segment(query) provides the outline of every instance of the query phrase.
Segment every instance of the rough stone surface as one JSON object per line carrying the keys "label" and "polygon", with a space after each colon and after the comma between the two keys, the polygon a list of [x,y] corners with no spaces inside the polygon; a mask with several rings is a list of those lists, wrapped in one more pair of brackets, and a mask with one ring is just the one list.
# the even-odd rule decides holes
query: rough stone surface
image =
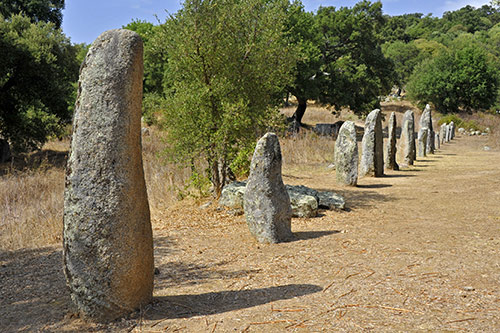
{"label": "rough stone surface", "polygon": [[453,121],[451,121],[450,124],[450,140],[454,139],[455,135],[456,126],[455,125]]}
{"label": "rough stone surface", "polygon": [[360,176],[371,176],[380,177],[384,175],[383,146],[383,139],[381,117],[381,112],[378,108],[370,112],[366,119],[364,133],[362,141],[362,153],[359,171]]}
{"label": "rough stone surface", "polygon": [[418,133],[418,157],[425,157],[427,153],[426,148],[427,150],[427,138],[429,134],[430,130],[429,129],[424,127],[425,128],[421,128]]}
{"label": "rough stone surface", "polygon": [[11,158],[11,152],[10,147],[7,141],[8,140],[0,139],[0,163],[3,163],[9,161]]}
{"label": "rough stone surface", "polygon": [[403,157],[403,163],[407,165],[413,165],[415,160],[415,141],[414,124],[414,120],[413,111],[409,110],[405,112],[403,119],[403,125],[401,134],[400,147]]}
{"label": "rough stone surface", "polygon": [[440,135],[441,143],[445,143],[447,138],[447,127],[446,123],[443,123],[440,127]]}
{"label": "rough stone surface", "polygon": [[396,161],[396,139],[397,141],[396,134],[396,130],[397,126],[395,112],[392,112],[389,120],[388,133],[388,137],[386,145],[385,158],[385,167],[388,169],[399,170],[399,166]]}
{"label": "rough stone surface", "polygon": [[308,218],[317,216],[318,206],[319,200],[317,191],[306,187],[301,185],[297,186],[286,185],[286,187],[290,200],[292,211],[292,216],[295,217],[308,217]]}
{"label": "rough stone surface", "polygon": [[354,122],[350,121],[347,121],[341,126],[335,145],[334,159],[336,167],[336,179],[339,184],[345,185],[356,186],[358,178],[358,148],[356,138],[356,131]]}
{"label": "rough stone surface", "polygon": [[452,124],[450,123],[451,124],[447,124],[446,131],[446,142],[450,142],[451,140],[451,136]]}
{"label": "rough stone surface", "polygon": [[435,133],[435,146],[438,150],[439,149],[441,148],[440,133]]}
{"label": "rough stone surface", "polygon": [[427,104],[421,116],[420,121],[420,128],[426,128],[430,131],[429,132],[427,136],[427,140],[426,145],[427,145],[426,150],[427,153],[434,154],[435,147],[434,140],[435,137],[433,128],[431,111],[430,106],[431,105]]}
{"label": "rough stone surface", "polygon": [[246,219],[250,232],[259,242],[266,243],[277,243],[292,238],[291,225],[291,218],[292,214],[289,196],[283,183],[281,170],[282,164],[282,159],[279,141],[277,136],[273,133],[268,133],[259,140],[255,149],[250,168],[250,174],[247,184],[244,197],[244,208]]}
{"label": "rough stone surface", "polygon": [[318,191],[319,204],[319,208],[330,209],[330,210],[337,209],[341,210],[345,209],[345,199],[341,196],[333,192],[329,191]]}
{"label": "rough stone surface", "polygon": [[[302,185],[285,185],[286,189],[289,195],[293,217],[316,217],[318,208],[329,209],[345,209],[345,200],[342,196],[330,191],[318,191]],[[225,186],[222,192],[219,202],[220,206],[231,208],[235,212],[243,212],[243,199],[246,188],[246,182],[234,182]]]}
{"label": "rough stone surface", "polygon": [[313,130],[316,134],[324,136],[334,136],[338,135],[340,127],[341,127],[344,122],[342,121],[338,121],[334,123],[322,123],[316,124]]}
{"label": "rough stone surface", "polygon": [[243,206],[244,196],[246,186],[246,182],[235,181],[229,184],[225,185],[222,191],[221,196],[219,200],[219,205],[221,206],[228,207],[234,209],[239,209],[243,210]]}
{"label": "rough stone surface", "polygon": [[97,321],[109,321],[126,314],[147,304],[152,299],[154,267],[152,233],[147,195],[143,171],[141,147],[141,112],[143,71],[142,52],[142,41],[138,34],[127,30],[120,29],[105,32],[99,36],[90,48],[80,70],[79,89],[73,125],[73,133],[70,153],[67,166],[64,199],[64,270],[72,299],[82,314]]}

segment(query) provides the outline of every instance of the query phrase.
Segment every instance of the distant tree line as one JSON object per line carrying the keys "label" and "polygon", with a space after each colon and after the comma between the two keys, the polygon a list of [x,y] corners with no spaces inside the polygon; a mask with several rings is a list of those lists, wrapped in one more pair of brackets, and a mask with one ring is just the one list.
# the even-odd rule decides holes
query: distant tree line
{"label": "distant tree line", "polygon": [[[298,103],[293,119],[299,125],[311,99],[336,109],[347,108],[362,116],[380,105],[380,100],[396,86],[395,94],[403,94],[418,104],[432,103],[442,113],[485,110],[498,107],[498,95],[500,64],[500,12],[496,1],[477,9],[470,6],[444,13],[442,18],[416,13],[397,16],[383,15],[381,2],[360,1],[352,7],[321,7],[315,12],[307,12],[300,0],[185,0],[180,10],[158,25],[136,19],[124,27],[140,34],[144,42],[144,90],[143,111],[146,122],[156,123],[167,132],[169,155],[176,161],[192,167],[194,177],[209,179],[219,195],[229,173],[247,170],[249,156],[258,135],[269,129],[278,129],[283,122],[277,108],[288,94],[295,96]],[[76,96],[78,67],[86,53],[89,45],[73,45],[60,29],[65,0],[5,0],[0,5],[0,137],[6,139],[18,151],[40,148],[49,137],[59,135],[70,121]],[[200,170],[194,160],[205,159],[204,169]]]}

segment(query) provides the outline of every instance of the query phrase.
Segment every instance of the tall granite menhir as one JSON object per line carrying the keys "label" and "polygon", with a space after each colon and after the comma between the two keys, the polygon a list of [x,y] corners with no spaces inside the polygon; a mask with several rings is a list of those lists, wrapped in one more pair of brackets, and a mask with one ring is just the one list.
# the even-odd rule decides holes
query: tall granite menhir
{"label": "tall granite menhir", "polygon": [[385,159],[385,168],[395,170],[399,170],[399,167],[396,161],[396,139],[397,141],[396,133],[397,125],[395,112],[392,112],[389,120],[388,131],[388,138],[386,146]]}
{"label": "tall granite menhir", "polygon": [[99,36],[90,48],[80,70],[79,91],[74,119],[71,149],[67,166],[64,199],[64,270],[72,299],[82,314],[96,321],[103,322],[115,319],[147,304],[152,298],[154,267],[152,233],[147,195],[142,165],[140,125],[143,75],[142,41],[138,34],[131,31],[119,29],[105,32]]}
{"label": "tall granite menhir", "polygon": [[257,143],[251,163],[250,170],[250,174],[248,179],[244,196],[244,210],[248,227],[252,235],[261,243],[276,243],[290,239],[292,237],[291,226],[292,211],[289,196],[282,179],[282,158],[280,146],[278,138],[275,133],[267,133]]}
{"label": "tall granite menhir", "polygon": [[381,117],[381,112],[378,108],[369,113],[366,119],[364,133],[362,141],[362,153],[360,165],[360,176],[373,176],[378,177],[383,176],[384,172],[383,147],[383,139]]}
{"label": "tall granite menhir", "polygon": [[403,119],[403,124],[400,143],[400,149],[403,155],[403,163],[407,165],[413,165],[416,158],[415,131],[414,133],[415,128],[413,111],[409,110],[405,112]]}
{"label": "tall granite menhir", "polygon": [[433,129],[432,118],[431,109],[429,104],[427,104],[421,116],[420,121],[420,128],[427,128],[428,130],[426,141],[426,153],[434,154],[435,148],[434,140],[435,138],[435,133]]}
{"label": "tall granite menhir", "polygon": [[354,122],[350,121],[344,122],[339,131],[335,145],[334,159],[336,168],[336,177],[337,183],[343,185],[356,186],[358,178],[358,149],[356,137],[356,131]]}

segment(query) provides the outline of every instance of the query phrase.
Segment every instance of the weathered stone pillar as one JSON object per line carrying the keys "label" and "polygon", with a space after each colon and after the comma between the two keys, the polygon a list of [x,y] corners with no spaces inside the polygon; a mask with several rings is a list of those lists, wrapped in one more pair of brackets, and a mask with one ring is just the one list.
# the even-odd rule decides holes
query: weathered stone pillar
{"label": "weathered stone pillar", "polygon": [[105,32],[99,36],[90,48],[80,70],[79,89],[74,118],[71,148],[67,166],[64,199],[64,270],[72,299],[83,315],[102,322],[115,319],[147,304],[152,298],[154,265],[153,254],[152,229],[142,162],[141,135],[141,113],[143,72],[142,41],[138,34],[127,30],[120,29]]}
{"label": "weathered stone pillar", "polygon": [[435,147],[438,149],[440,149],[441,144],[440,137],[440,133],[435,133]]}
{"label": "weathered stone pillar", "polygon": [[443,123],[440,128],[440,135],[441,143],[445,143],[446,141],[447,127],[446,123]]}
{"label": "weathered stone pillar", "polygon": [[337,183],[343,185],[356,186],[358,177],[358,148],[356,138],[356,131],[354,122],[350,121],[345,121],[341,127],[335,143],[335,147],[334,158],[336,170],[336,177]]}
{"label": "weathered stone pillar", "polygon": [[360,165],[360,176],[373,176],[378,177],[383,176],[384,172],[383,149],[383,139],[381,117],[381,112],[378,108],[369,113],[366,119],[364,133],[362,141],[362,153]]}
{"label": "weathered stone pillar", "polygon": [[415,151],[414,120],[413,111],[409,110],[405,112],[403,119],[403,124],[400,142],[400,149],[403,155],[403,163],[407,165],[413,165],[416,156]]}
{"label": "weathered stone pillar", "polygon": [[424,127],[425,128],[420,128],[419,132],[418,133],[418,157],[426,157],[427,142],[427,138],[429,135],[429,129]]}
{"label": "weathered stone pillar", "polygon": [[399,167],[396,161],[396,139],[397,141],[396,134],[397,125],[396,122],[396,117],[395,112],[392,112],[389,120],[388,131],[388,138],[386,146],[385,164],[385,168],[395,170],[399,170]]}
{"label": "weathered stone pillar", "polygon": [[278,137],[273,133],[267,133],[258,142],[255,149],[251,163],[249,176],[244,196],[244,210],[248,227],[253,236],[261,243],[277,243],[292,238],[291,225],[292,212],[289,195],[283,183],[281,170],[282,164],[282,157]]}
{"label": "weathered stone pillar", "polygon": [[435,147],[434,140],[435,137],[433,128],[431,111],[430,106],[431,105],[427,104],[421,116],[420,123],[420,128],[428,128],[429,132],[427,137],[426,148],[426,152],[429,153],[434,154]]}
{"label": "weathered stone pillar", "polygon": [[456,127],[453,121],[451,121],[450,124],[450,140],[454,139],[455,135],[455,130],[456,130],[455,126]]}

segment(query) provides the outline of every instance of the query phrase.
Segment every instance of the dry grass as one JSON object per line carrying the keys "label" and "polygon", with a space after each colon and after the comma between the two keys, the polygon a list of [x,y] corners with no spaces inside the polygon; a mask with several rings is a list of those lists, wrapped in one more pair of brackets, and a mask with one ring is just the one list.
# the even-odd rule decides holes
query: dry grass
{"label": "dry grass", "polygon": [[51,170],[36,171],[20,175],[8,175],[0,178],[0,234],[0,247],[4,249],[16,249],[26,247],[37,247],[60,242],[62,233],[63,190],[64,186],[64,171],[59,169],[49,169]]}
{"label": "dry grass", "polygon": [[[0,241],[0,249],[11,250],[29,247],[40,247],[61,242],[64,181],[64,171],[69,144],[69,140],[48,143],[42,151],[17,158],[13,162],[0,166]],[[187,194],[186,188],[190,175],[190,170],[166,162],[163,152],[164,140],[161,131],[150,127],[150,135],[143,137],[143,157],[145,174],[153,226],[161,225],[166,210]],[[334,142],[332,138],[319,136],[308,130],[303,130],[300,136],[281,139],[283,158],[283,169],[285,174],[302,173],[309,169],[326,170],[327,166],[333,162]],[[354,120],[359,126],[364,124],[352,112],[344,110],[336,115],[322,107],[312,104],[307,109],[303,121],[306,125],[313,125],[317,123],[333,123],[339,120]],[[500,149],[500,116],[488,114],[479,114],[471,116],[463,116],[468,120],[476,120],[481,126],[490,128],[491,132],[486,143],[493,149]],[[393,111],[397,113],[399,125],[403,112],[409,109],[418,110],[407,102],[382,103],[382,110],[386,113]],[[283,109],[283,113],[289,117],[293,114],[295,106]]]}
{"label": "dry grass", "polygon": [[[64,172],[69,146],[69,140],[50,142],[43,147],[42,151],[18,157],[12,162],[0,166],[0,219],[0,249],[9,250],[14,250],[22,248],[36,248],[60,243],[62,238]],[[189,170],[177,167],[166,162],[163,154],[163,139],[160,132],[151,128],[150,135],[143,138],[143,157],[145,174],[152,219],[153,223],[160,220],[162,212],[169,206],[176,202],[180,191],[182,192],[189,177]]]}

